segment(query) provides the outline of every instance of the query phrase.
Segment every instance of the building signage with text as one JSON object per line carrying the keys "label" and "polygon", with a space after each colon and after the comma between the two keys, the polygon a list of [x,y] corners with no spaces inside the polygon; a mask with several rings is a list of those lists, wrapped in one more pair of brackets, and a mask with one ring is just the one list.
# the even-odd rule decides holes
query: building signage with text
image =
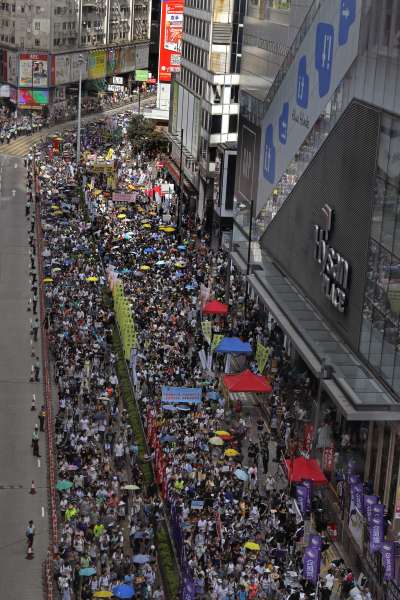
{"label": "building signage with text", "polygon": [[326,205],[322,208],[323,226],[318,225],[314,225],[315,259],[321,266],[320,274],[321,278],[322,291],[325,296],[339,312],[343,313],[348,299],[349,278],[350,274],[349,264],[329,243],[330,236],[333,223],[334,213],[331,207]]}

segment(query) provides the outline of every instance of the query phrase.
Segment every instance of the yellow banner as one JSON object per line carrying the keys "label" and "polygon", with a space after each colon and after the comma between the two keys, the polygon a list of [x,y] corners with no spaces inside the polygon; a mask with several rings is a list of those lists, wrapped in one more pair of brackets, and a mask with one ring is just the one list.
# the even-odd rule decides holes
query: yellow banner
{"label": "yellow banner", "polygon": [[257,342],[256,356],[256,360],[259,371],[262,374],[265,368],[266,364],[268,360],[271,349],[268,347],[259,342]]}
{"label": "yellow banner", "polygon": [[202,320],[202,330],[204,337],[209,344],[211,344],[212,334],[212,325],[211,321],[206,320]]}
{"label": "yellow banner", "polygon": [[90,52],[88,56],[88,79],[98,79],[102,78],[106,76],[106,66],[107,62],[105,50],[97,50],[93,52]]}
{"label": "yellow banner", "polygon": [[215,334],[213,337],[211,345],[211,352],[213,352],[225,336],[220,334]]}

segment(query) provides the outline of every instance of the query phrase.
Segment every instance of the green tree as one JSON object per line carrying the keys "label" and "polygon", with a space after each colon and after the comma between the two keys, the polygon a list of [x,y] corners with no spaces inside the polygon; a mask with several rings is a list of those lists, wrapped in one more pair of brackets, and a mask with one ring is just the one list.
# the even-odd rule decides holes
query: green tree
{"label": "green tree", "polygon": [[161,132],[156,127],[155,123],[141,115],[135,114],[131,118],[128,128],[127,135],[132,145],[132,149],[134,153],[145,152],[150,155],[166,151],[168,146],[168,142]]}

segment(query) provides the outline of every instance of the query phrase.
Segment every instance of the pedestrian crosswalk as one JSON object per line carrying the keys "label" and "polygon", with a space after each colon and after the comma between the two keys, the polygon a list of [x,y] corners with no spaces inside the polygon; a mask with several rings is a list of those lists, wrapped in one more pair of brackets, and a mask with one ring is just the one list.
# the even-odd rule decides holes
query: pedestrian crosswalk
{"label": "pedestrian crosswalk", "polygon": [[20,157],[24,156],[28,154],[30,149],[33,144],[38,142],[44,136],[39,133],[28,136],[22,136],[18,138],[13,140],[8,143],[0,144],[0,155],[6,155],[11,156]]}

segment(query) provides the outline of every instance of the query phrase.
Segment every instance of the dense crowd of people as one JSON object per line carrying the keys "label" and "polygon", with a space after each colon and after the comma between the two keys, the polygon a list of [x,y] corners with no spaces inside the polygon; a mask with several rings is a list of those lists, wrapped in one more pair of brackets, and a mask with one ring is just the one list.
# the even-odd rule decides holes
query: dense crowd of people
{"label": "dense crowd of people", "polygon": [[[157,476],[165,505],[181,529],[179,552],[190,579],[188,598],[219,600],[296,600],[316,597],[316,586],[303,577],[303,552],[304,522],[279,467],[280,459],[301,450],[293,446],[307,413],[304,407],[311,392],[304,376],[300,384],[302,393],[294,402],[292,393],[297,373],[292,372],[279,327],[266,328],[264,313],[256,301],[248,299],[244,315],[244,284],[221,250],[212,250],[202,227],[178,201],[159,157],[132,156],[129,141],[125,139],[110,149],[100,127],[93,136],[83,131],[83,164],[78,168],[55,156],[51,162],[43,148],[36,156],[44,247],[43,255],[47,326],[58,396],[56,431],[59,500],[62,529],[55,570],[62,599],[91,597],[94,592],[132,584],[138,598],[162,598],[154,538],[161,507],[158,495],[144,488],[136,438],[120,398],[112,340],[114,316],[104,299],[104,286],[120,281],[130,303],[137,332],[138,349],[132,373],[154,460],[161,455],[163,470]],[[229,281],[229,314],[213,318],[213,335],[240,337],[256,347],[257,340],[269,345],[274,366],[270,412],[266,415],[254,407],[257,423],[242,411],[241,402],[231,405],[221,383],[225,363],[216,351],[212,358],[213,368],[204,369],[199,354],[213,351],[201,332],[201,306],[209,296],[224,300]],[[168,406],[161,402],[162,386],[202,388],[200,403]],[[336,564],[319,583],[323,599],[330,597],[338,583]],[[93,165],[105,163],[104,156],[112,156],[113,177]],[[113,188],[130,196],[125,202],[113,201]],[[250,366],[257,372],[257,365],[251,357]],[[326,523],[320,522],[319,530],[323,533]]]}

